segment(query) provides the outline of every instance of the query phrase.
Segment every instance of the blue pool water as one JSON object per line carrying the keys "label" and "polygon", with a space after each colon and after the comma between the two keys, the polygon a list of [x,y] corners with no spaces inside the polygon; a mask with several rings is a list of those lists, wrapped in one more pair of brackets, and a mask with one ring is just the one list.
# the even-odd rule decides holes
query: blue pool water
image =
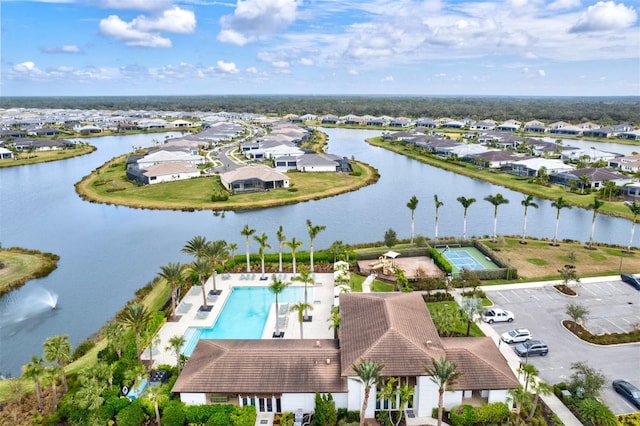
{"label": "blue pool water", "polygon": [[[184,335],[186,343],[181,353],[189,357],[200,339],[260,339],[270,310],[275,302],[275,295],[266,287],[234,287],[213,327],[209,328],[198,328],[190,327]],[[286,288],[278,297],[278,304],[304,302],[304,286],[291,286]],[[307,286],[308,297],[308,304],[313,302],[313,286]]]}

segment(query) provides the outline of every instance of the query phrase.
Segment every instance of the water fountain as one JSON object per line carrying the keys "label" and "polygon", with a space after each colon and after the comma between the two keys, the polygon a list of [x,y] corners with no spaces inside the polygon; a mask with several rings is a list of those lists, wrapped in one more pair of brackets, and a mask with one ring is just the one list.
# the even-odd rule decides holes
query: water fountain
{"label": "water fountain", "polygon": [[56,309],[58,306],[58,294],[46,288],[38,287],[37,288],[23,289],[12,294],[7,295],[4,305],[0,311],[0,324],[20,323],[27,320],[41,316],[46,313]]}

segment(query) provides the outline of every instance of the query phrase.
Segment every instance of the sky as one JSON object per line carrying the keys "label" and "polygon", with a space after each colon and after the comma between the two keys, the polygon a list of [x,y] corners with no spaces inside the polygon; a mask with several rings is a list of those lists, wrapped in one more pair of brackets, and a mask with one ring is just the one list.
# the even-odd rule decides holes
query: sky
{"label": "sky", "polygon": [[1,40],[0,51],[0,96],[13,96],[282,95],[617,96],[640,96],[640,0],[597,1],[593,0],[413,0],[1,0],[0,5]]}

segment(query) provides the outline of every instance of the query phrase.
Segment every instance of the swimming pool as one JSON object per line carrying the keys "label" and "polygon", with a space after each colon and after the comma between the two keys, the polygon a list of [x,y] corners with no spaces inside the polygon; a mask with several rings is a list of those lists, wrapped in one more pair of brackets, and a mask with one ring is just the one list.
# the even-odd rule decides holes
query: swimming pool
{"label": "swimming pool", "polygon": [[[183,355],[190,356],[200,339],[260,339],[272,305],[275,301],[275,295],[266,287],[233,287],[232,291],[228,298],[213,327],[207,328],[190,327],[184,335],[186,343],[182,351]],[[278,304],[304,302],[304,286],[288,286],[278,297]],[[307,286],[308,302],[313,301],[313,286]]]}

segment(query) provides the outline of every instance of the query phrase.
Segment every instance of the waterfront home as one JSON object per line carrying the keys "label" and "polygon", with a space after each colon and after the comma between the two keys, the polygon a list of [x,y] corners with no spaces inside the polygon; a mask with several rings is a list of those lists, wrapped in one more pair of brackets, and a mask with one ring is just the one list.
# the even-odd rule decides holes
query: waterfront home
{"label": "waterfront home", "polygon": [[282,188],[288,188],[290,183],[289,177],[283,173],[277,171],[265,165],[251,165],[242,167],[220,174],[221,182],[223,186],[234,193],[253,192]]}

